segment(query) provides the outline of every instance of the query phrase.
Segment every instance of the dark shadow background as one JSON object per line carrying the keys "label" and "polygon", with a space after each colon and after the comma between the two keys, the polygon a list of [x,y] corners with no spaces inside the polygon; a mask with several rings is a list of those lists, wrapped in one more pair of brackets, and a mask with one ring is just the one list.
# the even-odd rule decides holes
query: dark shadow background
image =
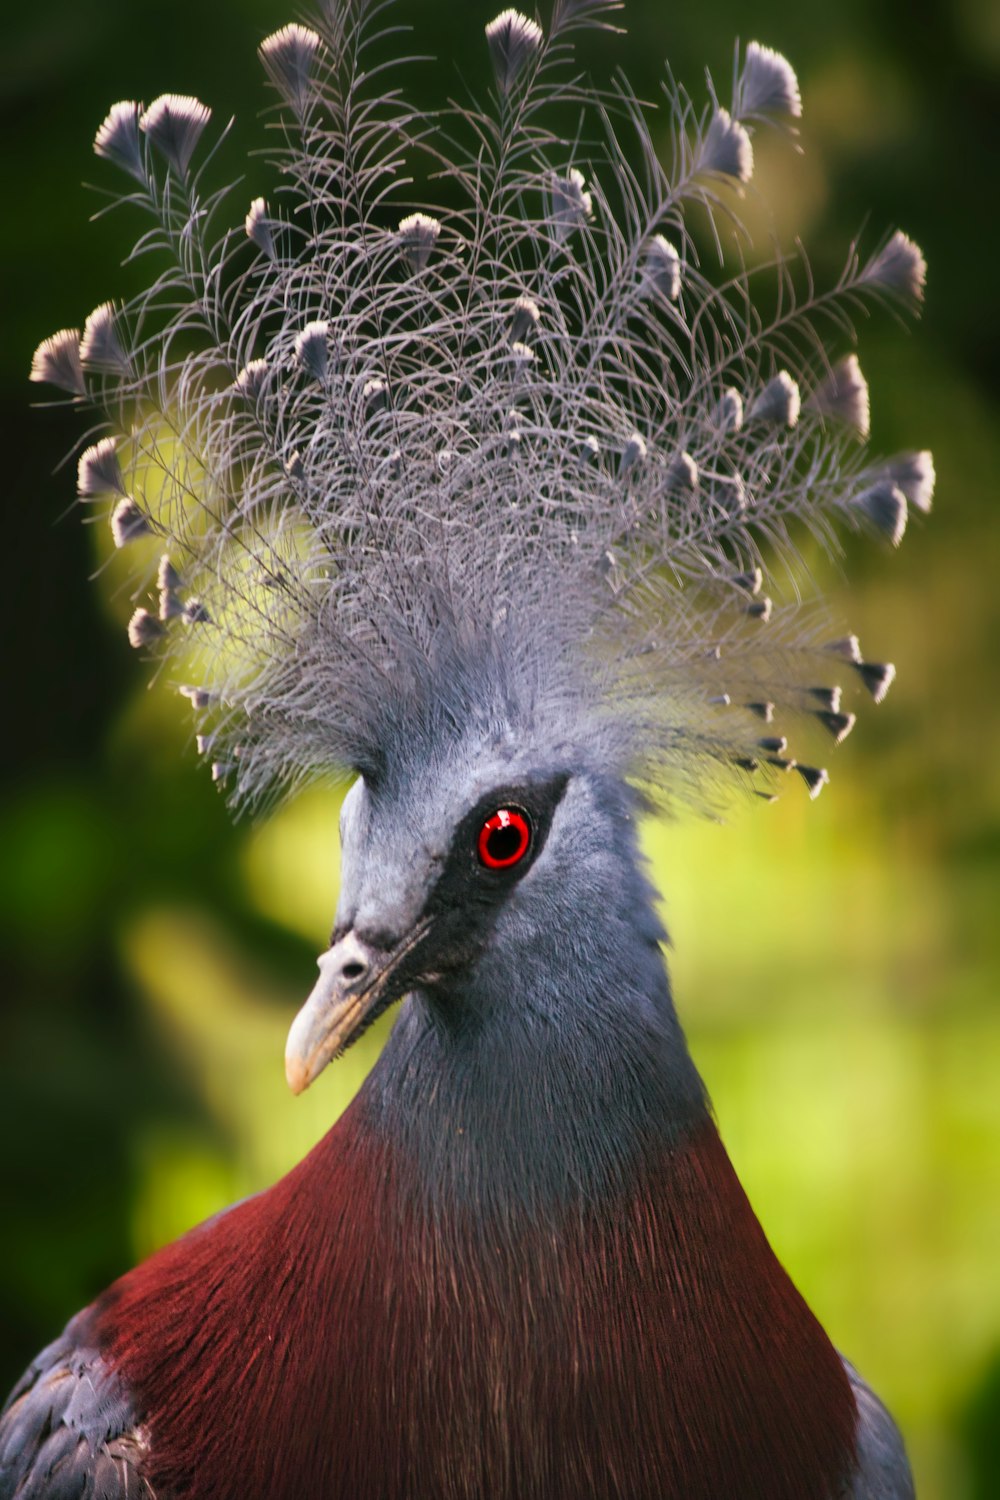
{"label": "dark shadow background", "polygon": [[[837,273],[850,240],[871,213],[870,241],[899,224],[923,245],[931,269],[926,314],[912,335],[880,317],[861,340],[878,448],[932,446],[940,474],[935,515],[893,555],[851,547],[854,609],[900,665],[900,681],[878,721],[858,734],[810,832],[795,813],[733,833],[732,857],[697,829],[656,844],[656,859],[714,884],[720,858],[751,877],[730,894],[745,943],[729,979],[714,974],[719,934],[705,930],[672,876],[672,927],[696,1013],[684,1012],[737,1160],[776,1242],[840,1343],[863,1344],[906,1428],[926,1500],[997,1495],[1000,1454],[1000,1017],[998,1011],[1000,529],[998,525],[996,164],[1000,147],[1000,14],[990,0],[925,3],[919,27],[903,0],[742,0],[675,8],[633,0],[623,18],[629,35],[590,50],[595,72],[621,62],[643,95],[655,98],[663,56],[699,99],[707,63],[726,98],[735,36],[769,42],[790,56],[802,80],[804,165],[787,168],[802,214],[780,219],[805,238],[820,279]],[[1,599],[4,663],[0,793],[0,1388],[101,1287],[161,1239],[282,1169],[342,1104],[368,1054],[297,1124],[272,1077],[290,1011],[308,986],[336,870],[300,817],[272,835],[232,823],[125,642],[122,602],[88,583],[96,551],[71,508],[77,420],[64,410],[34,410],[26,371],[38,340],[134,285],[120,216],[85,222],[99,204],[80,182],[109,179],[89,147],[110,102],[178,90],[239,118],[237,141],[261,146],[258,40],[293,15],[270,0],[183,0],[140,7],[118,0],[38,0],[0,22],[0,105],[4,129],[3,336],[0,348],[5,564]],[[454,64],[483,93],[487,73],[482,31],[493,6],[400,5],[417,30],[414,49],[447,60],[417,75],[426,103],[458,87]],[[830,1034],[845,1068],[836,1114],[804,1120],[804,1093],[823,1086]],[[796,1238],[797,1209],[810,1192],[836,1207],[815,1244]],[[825,943],[795,967],[783,963],[781,941],[814,922]],[[801,1031],[818,985],[850,1030]],[[224,170],[248,173],[246,201],[270,180],[266,163],[229,151]],[[772,903],[751,874],[765,860],[789,881]],[[888,1145],[867,1135],[871,1101],[869,1069]],[[786,1058],[760,1098],[760,1058]],[[333,827],[329,805],[312,804],[319,830]],[[714,999],[732,978],[744,999]],[[886,1203],[886,1224],[872,1230],[874,1206]],[[807,869],[824,877],[810,897]]]}

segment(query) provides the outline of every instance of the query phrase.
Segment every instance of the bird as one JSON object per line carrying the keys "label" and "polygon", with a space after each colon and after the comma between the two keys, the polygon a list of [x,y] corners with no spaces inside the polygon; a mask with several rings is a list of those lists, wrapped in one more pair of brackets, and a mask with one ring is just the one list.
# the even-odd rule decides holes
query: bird
{"label": "bird", "polygon": [[486,24],[481,81],[433,111],[410,104],[394,10],[374,0],[324,0],[315,15],[276,30],[258,48],[269,85],[270,198],[212,185],[218,133],[209,106],[181,93],[113,105],[93,146],[128,182],[108,206],[142,221],[132,252],[150,267],[145,289],[42,341],[30,377],[95,416],[76,468],[80,505],[107,525],[132,579],[131,643],[187,701],[198,753],[234,809],[260,810],[317,778],[343,778],[340,891],[330,942],[287,1040],[285,1076],[297,1095],[391,1006],[396,1022],[360,1091],[326,1136],[285,1178],[169,1243],[102,1292],[29,1367],[0,1417],[0,1500],[903,1500],[915,1493],[903,1441],[889,1411],[830,1340],[778,1260],[730,1162],[674,1006],[657,895],[638,845],[642,819],[820,793],[830,778],[815,746],[840,744],[864,699],[883,700],[895,668],[868,656],[823,599],[815,560],[853,529],[898,546],[911,513],[931,510],[934,464],[928,450],[874,456],[852,315],[866,303],[918,312],[927,268],[917,244],[897,229],[822,286],[801,251],[760,250],[743,219],[761,135],[798,150],[802,94],[788,59],[756,41],[738,48],[726,104],[710,80],[702,103],[667,75],[659,105],[641,102],[622,75],[596,83],[577,61],[581,36],[613,48],[619,7],[608,0],[556,0],[546,24],[508,8]]}

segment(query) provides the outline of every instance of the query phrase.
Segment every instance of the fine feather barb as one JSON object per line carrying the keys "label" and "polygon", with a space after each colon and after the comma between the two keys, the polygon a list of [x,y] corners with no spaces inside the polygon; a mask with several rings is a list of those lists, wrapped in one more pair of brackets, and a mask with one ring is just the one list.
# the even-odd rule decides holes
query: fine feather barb
{"label": "fine feather barb", "polygon": [[[259,46],[272,89],[273,188],[250,204],[209,185],[211,110],[181,93],[114,105],[95,137],[95,152],[129,177],[126,201],[149,216],[130,253],[160,258],[149,287],[125,306],[110,302],[40,345],[30,375],[98,408],[107,427],[79,459],[79,496],[91,507],[106,504],[115,542],[134,560],[138,596],[128,635],[134,646],[177,663],[216,777],[243,803],[333,769],[385,775],[422,723],[578,745],[666,799],[704,802],[721,779],[796,769],[814,796],[827,772],[782,759],[796,716],[843,740],[855,719],[840,703],[836,655],[797,598],[799,540],[809,533],[834,550],[839,526],[865,527],[898,544],[911,509],[929,510],[935,472],[928,452],[868,458],[869,390],[852,347],[852,312],[867,299],[919,304],[926,273],[920,250],[899,231],[864,262],[853,246],[835,286],[816,288],[803,252],[756,262],[738,211],[760,129],[793,132],[803,109],[796,76],[783,56],[753,41],[736,59],[731,99],[696,101],[668,75],[655,115],[618,75],[604,88],[578,76],[572,46],[580,29],[615,30],[620,6],[601,0],[559,0],[547,26],[507,9],[485,26],[483,81],[490,102],[447,103],[432,117],[409,106],[390,5],[369,0],[325,0],[316,16],[282,27]],[[858,651],[847,659],[878,702],[893,669],[863,662]],[[577,132],[566,137],[550,121],[569,101],[580,110]],[[670,144],[664,161],[653,144],[665,112]]]}

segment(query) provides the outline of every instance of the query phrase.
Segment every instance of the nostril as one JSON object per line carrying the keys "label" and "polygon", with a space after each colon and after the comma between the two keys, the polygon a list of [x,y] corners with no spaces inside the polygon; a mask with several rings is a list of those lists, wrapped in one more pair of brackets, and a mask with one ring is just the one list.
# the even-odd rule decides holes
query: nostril
{"label": "nostril", "polygon": [[359,962],[351,962],[344,965],[341,971],[343,979],[349,982],[353,982],[363,977],[366,972],[366,965]]}

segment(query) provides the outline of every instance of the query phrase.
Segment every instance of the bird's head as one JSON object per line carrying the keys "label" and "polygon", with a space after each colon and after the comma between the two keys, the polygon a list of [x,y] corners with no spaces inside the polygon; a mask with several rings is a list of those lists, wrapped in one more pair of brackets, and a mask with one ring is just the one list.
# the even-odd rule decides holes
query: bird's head
{"label": "bird's head", "polygon": [[[603,966],[598,952],[637,909],[646,910],[634,850],[634,797],[621,781],[565,749],[524,749],[505,734],[488,738],[462,736],[427,759],[411,755],[406,772],[383,779],[358,778],[343,803],[341,893],[330,947],[319,959],[320,978],[290,1029],[285,1068],[291,1090],[300,1092],[388,1006],[417,989],[442,1027],[467,1032],[504,1010],[511,1025],[532,1024],[559,1002],[550,980]],[[586,984],[577,983],[577,1003],[586,1007]],[[654,948],[661,931],[651,926],[646,949]],[[511,1015],[520,1005],[532,1016]]]}

